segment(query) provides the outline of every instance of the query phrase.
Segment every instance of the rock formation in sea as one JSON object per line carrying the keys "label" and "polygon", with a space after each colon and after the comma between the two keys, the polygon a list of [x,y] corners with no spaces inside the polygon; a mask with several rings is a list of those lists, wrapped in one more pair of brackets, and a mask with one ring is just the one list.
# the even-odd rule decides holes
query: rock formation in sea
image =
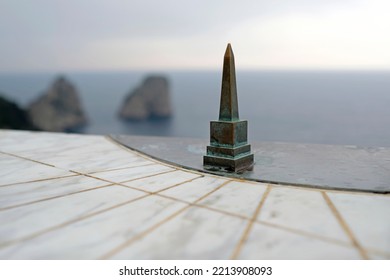
{"label": "rock formation in sea", "polygon": [[42,95],[29,106],[28,111],[31,120],[34,125],[43,130],[48,131],[60,132],[65,131],[75,131],[87,124],[87,118],[82,106],[78,92],[75,86],[64,77],[60,76],[53,83],[46,92]]}
{"label": "rock formation in sea", "polygon": [[148,76],[143,82],[141,86],[135,89],[127,95],[118,114],[122,119],[129,120],[141,121],[149,119],[165,119],[172,116],[172,109],[170,96],[169,85],[167,78],[160,76]]}
{"label": "rock formation in sea", "polygon": [[33,125],[29,119],[26,111],[18,106],[17,104],[1,96],[3,94],[0,94],[0,128],[7,129],[33,130],[37,130],[37,128]]}

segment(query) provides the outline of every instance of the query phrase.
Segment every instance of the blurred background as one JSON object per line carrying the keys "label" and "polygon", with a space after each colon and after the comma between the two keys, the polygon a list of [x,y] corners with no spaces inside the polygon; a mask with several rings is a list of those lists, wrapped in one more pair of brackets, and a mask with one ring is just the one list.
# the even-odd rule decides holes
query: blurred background
{"label": "blurred background", "polygon": [[240,117],[249,121],[249,141],[273,141],[370,146],[390,146],[390,16],[390,2],[383,0],[288,0],[282,1],[244,0],[189,1],[169,0],[163,1],[139,0],[56,0],[0,0],[0,127],[4,128],[61,131],[95,134],[125,134],[209,138],[209,121],[218,119],[223,56],[227,43],[231,43],[235,56]]}

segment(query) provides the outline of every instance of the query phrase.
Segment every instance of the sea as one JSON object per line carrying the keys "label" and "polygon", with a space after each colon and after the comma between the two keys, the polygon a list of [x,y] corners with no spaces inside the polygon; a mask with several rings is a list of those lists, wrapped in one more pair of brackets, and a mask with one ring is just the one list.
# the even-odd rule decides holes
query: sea
{"label": "sea", "polygon": [[[390,147],[390,71],[247,71],[239,70],[237,74],[237,84],[240,119],[249,120],[249,141],[270,141],[363,146],[368,147]],[[190,71],[157,72],[143,71],[81,72],[49,73],[0,73],[0,93],[24,107],[44,92],[58,75],[65,75],[78,89],[89,123],[81,132],[88,134],[113,134],[209,138],[209,121],[218,119],[221,84],[221,71]],[[148,75],[163,75],[169,79],[174,114],[171,119],[158,121],[132,122],[124,121],[118,118],[118,111],[126,95],[141,84]]]}

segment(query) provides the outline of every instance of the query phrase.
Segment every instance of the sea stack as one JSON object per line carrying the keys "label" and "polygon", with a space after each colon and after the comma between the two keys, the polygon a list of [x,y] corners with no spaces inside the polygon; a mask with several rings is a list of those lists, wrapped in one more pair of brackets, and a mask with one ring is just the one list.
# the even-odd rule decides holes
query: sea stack
{"label": "sea stack", "polygon": [[254,156],[250,152],[250,146],[247,142],[247,129],[248,121],[239,119],[238,103],[236,81],[234,57],[232,49],[230,44],[228,44],[224,57],[222,81],[220,105],[219,120],[210,122],[210,144],[207,148],[207,153],[204,157],[204,168],[211,170],[233,172],[239,173],[252,169],[254,162]]}
{"label": "sea stack", "polygon": [[28,109],[29,116],[33,124],[37,127],[45,131],[62,132],[76,131],[87,124],[87,118],[82,107],[78,91],[74,85],[64,77],[60,75],[53,83],[46,92],[39,97],[36,101],[32,102]]}
{"label": "sea stack", "polygon": [[118,115],[123,119],[134,121],[141,121],[151,119],[166,119],[172,116],[172,110],[168,79],[162,76],[149,76],[143,81],[142,85],[138,87],[128,94],[124,101]]}

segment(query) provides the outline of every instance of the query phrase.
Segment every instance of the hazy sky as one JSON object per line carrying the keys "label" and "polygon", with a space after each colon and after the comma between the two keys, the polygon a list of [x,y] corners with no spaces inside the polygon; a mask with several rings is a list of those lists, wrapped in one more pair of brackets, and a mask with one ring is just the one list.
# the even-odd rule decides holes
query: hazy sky
{"label": "hazy sky", "polygon": [[0,0],[0,71],[44,71],[145,69],[149,70],[170,69],[217,69],[221,67],[223,53],[228,42],[232,43],[236,59],[236,67],[243,69],[283,69],[287,68],[314,69],[390,69],[390,0],[195,0],[191,1],[177,0]]}

